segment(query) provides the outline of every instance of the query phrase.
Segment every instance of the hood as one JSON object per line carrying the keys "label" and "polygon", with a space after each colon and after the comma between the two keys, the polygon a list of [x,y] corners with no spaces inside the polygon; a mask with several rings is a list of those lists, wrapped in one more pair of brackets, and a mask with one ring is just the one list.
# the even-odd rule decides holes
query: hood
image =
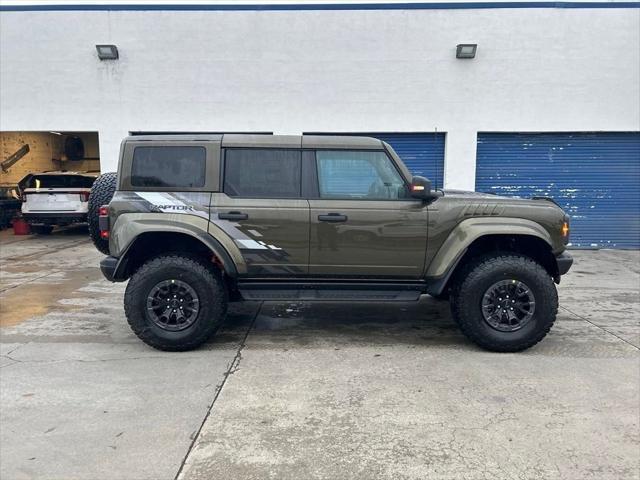
{"label": "hood", "polygon": [[503,199],[510,198],[521,198],[519,197],[510,197],[502,196],[490,193],[460,190],[451,189],[443,190],[445,196],[465,197],[474,198],[505,198]]}
{"label": "hood", "polygon": [[561,208],[559,204],[551,197],[543,196],[534,196],[528,197],[512,196],[496,195],[498,194],[480,192],[448,189],[447,190],[443,190],[444,196],[459,198],[480,199],[496,199],[516,201],[547,201]]}

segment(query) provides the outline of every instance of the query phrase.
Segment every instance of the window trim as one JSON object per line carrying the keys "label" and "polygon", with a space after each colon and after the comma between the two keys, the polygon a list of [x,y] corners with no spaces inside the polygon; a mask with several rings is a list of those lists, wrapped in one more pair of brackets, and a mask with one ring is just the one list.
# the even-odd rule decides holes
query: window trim
{"label": "window trim", "polygon": [[[124,168],[120,169],[122,191],[175,192],[212,192],[219,191],[219,173],[220,142],[198,141],[134,141],[127,141],[124,145],[124,150],[122,155]],[[199,187],[176,187],[136,186],[132,185],[133,156],[136,147],[200,147],[205,149],[205,162],[204,185]]]}
{"label": "window trim", "polygon": [[320,193],[318,169],[318,161],[316,153],[319,151],[337,151],[360,152],[364,153],[379,152],[384,154],[391,164],[409,193],[410,184],[399,169],[394,160],[385,149],[351,149],[321,148],[313,149],[313,166],[312,170],[315,181],[315,194],[318,196],[308,197],[310,199],[328,201],[352,201],[383,202],[387,201],[396,202],[403,202],[415,200],[408,194],[406,198],[386,199],[357,198],[349,197],[338,197],[330,198],[322,197]]}
{"label": "window trim", "polygon": [[[220,187],[220,191],[230,198],[239,199],[266,199],[289,200],[297,200],[304,199],[304,185],[303,176],[304,166],[302,150],[298,147],[293,148],[273,147],[253,147],[249,146],[245,147],[239,146],[241,147],[226,147],[222,148],[220,166],[220,176],[219,181]],[[294,151],[298,153],[298,158],[300,165],[300,174],[298,184],[298,195],[284,197],[280,196],[256,195],[232,195],[225,191],[225,180],[227,160],[227,151],[231,150],[275,150]]]}

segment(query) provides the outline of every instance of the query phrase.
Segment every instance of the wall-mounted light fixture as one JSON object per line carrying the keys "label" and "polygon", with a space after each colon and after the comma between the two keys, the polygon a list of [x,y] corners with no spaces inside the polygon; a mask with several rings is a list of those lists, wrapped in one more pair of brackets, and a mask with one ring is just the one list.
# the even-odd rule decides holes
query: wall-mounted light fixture
{"label": "wall-mounted light fixture", "polygon": [[117,46],[113,45],[96,45],[96,49],[98,54],[98,58],[101,60],[115,60],[119,58]]}
{"label": "wall-mounted light fixture", "polygon": [[461,59],[471,59],[475,57],[477,48],[477,44],[458,44],[456,51],[456,58]]}

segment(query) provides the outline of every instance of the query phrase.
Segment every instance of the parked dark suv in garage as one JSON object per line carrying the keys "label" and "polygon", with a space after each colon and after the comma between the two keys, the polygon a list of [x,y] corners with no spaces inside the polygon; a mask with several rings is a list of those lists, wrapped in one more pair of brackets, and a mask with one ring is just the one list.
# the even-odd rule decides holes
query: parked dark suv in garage
{"label": "parked dark suv in garage", "polygon": [[[452,315],[467,336],[482,347],[496,351],[519,351],[534,345],[546,335],[556,318],[558,300],[555,285],[571,266],[572,259],[565,251],[569,236],[568,216],[551,200],[509,198],[470,192],[434,190],[426,178],[412,176],[390,146],[374,138],[325,136],[167,135],[127,137],[123,142],[117,180],[113,175],[105,180],[114,183],[116,192],[108,204],[100,208],[98,247],[109,254],[100,264],[105,277],[112,281],[130,280],[125,293],[125,311],[132,329],[145,343],[164,350],[187,350],[202,344],[223,321],[229,300],[412,301],[424,294],[450,298]],[[99,179],[94,187],[97,201],[111,197]]]}

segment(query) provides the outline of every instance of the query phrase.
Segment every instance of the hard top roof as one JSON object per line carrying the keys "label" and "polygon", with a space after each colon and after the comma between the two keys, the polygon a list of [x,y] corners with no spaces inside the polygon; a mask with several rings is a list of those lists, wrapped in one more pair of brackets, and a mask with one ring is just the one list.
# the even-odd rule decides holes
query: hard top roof
{"label": "hard top roof", "polygon": [[382,141],[371,137],[345,136],[333,135],[329,136],[319,135],[272,135],[250,134],[157,134],[155,135],[139,135],[127,137],[124,141],[190,142],[221,142],[222,147],[236,148],[243,147],[290,148],[322,148],[326,149],[335,148],[364,149],[383,149]]}

